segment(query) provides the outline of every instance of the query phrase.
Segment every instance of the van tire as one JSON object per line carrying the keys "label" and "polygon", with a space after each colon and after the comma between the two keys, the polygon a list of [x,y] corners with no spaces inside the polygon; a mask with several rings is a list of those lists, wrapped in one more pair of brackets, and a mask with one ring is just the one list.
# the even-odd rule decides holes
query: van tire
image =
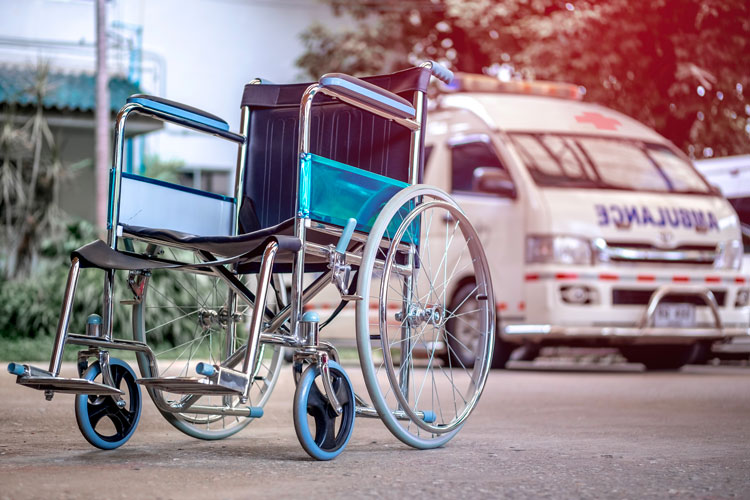
{"label": "van tire", "polygon": [[621,353],[629,363],[640,363],[644,365],[648,371],[654,371],[661,370],[665,371],[674,370],[678,370],[693,359],[695,350],[695,346],[692,344],[688,345],[657,345],[629,346],[620,348]]}
{"label": "van tire", "polygon": [[702,341],[695,344],[694,347],[693,354],[688,364],[705,365],[709,363],[709,362],[714,356],[712,352],[712,341]]}
{"label": "van tire", "polygon": [[[499,319],[495,334],[494,354],[490,366],[491,369],[501,369],[505,367],[510,357],[510,355],[517,346],[501,340],[499,332]],[[466,349],[461,349],[461,344],[454,336],[447,336],[448,347],[443,356],[444,361],[453,365],[459,364],[471,369],[474,365],[474,360],[472,356],[461,357],[461,351]],[[474,290],[475,286],[473,282],[466,282],[455,292],[450,304],[450,310],[455,310],[464,300]],[[449,331],[453,331],[455,327],[454,320],[449,318],[446,326]]]}
{"label": "van tire", "polygon": [[513,344],[502,340],[496,331],[497,338],[496,336],[495,347],[492,362],[490,366],[493,369],[505,369],[508,362],[513,351],[518,347],[517,344]]}
{"label": "van tire", "polygon": [[538,344],[526,342],[516,349],[512,354],[511,359],[514,361],[519,361],[532,362],[538,358],[540,354],[541,350],[541,346]]}

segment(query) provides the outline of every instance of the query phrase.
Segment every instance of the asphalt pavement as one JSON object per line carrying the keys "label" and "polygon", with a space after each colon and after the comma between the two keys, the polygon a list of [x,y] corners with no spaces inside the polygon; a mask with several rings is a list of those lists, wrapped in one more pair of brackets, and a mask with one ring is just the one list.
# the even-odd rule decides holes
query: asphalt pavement
{"label": "asphalt pavement", "polygon": [[[120,449],[105,452],[91,447],[80,434],[75,422],[72,395],[58,395],[47,403],[42,393],[15,385],[12,375],[0,375],[0,499],[67,498],[342,498],[547,498],[555,499],[750,498],[750,366],[691,366],[674,373],[645,373],[639,365],[541,361],[533,364],[515,363],[515,369],[492,372],[478,408],[458,435],[442,449],[418,452],[402,444],[377,420],[357,418],[351,443],[337,459],[326,463],[310,460],[296,440],[291,413],[294,385],[287,365],[262,417],[233,438],[211,442],[195,440],[172,428],[147,400],[136,435]],[[357,365],[346,365],[357,390],[362,388]]]}

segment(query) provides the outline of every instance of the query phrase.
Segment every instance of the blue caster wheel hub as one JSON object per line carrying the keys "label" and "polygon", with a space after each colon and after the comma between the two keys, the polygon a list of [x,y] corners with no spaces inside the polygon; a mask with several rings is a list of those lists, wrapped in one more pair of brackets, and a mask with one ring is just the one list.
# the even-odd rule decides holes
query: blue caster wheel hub
{"label": "blue caster wheel hub", "polygon": [[343,369],[337,363],[330,361],[329,366],[333,389],[343,411],[338,416],[329,403],[323,389],[319,367],[311,364],[301,376],[296,389],[293,406],[295,430],[302,446],[311,457],[320,460],[331,460],[340,454],[348,443],[353,431],[355,414],[355,402],[352,384]]}
{"label": "blue caster wheel hub", "polygon": [[[115,358],[110,358],[110,368],[115,387],[124,392],[122,405],[118,405],[114,397],[80,394],[75,397],[75,410],[76,418],[80,431],[88,442],[94,446],[105,450],[117,448],[127,442],[134,432],[139,421],[142,407],[142,401],[140,388],[136,382],[136,376],[132,369],[124,362]],[[98,361],[88,367],[82,377],[88,380],[94,380],[101,377],[101,368]]]}

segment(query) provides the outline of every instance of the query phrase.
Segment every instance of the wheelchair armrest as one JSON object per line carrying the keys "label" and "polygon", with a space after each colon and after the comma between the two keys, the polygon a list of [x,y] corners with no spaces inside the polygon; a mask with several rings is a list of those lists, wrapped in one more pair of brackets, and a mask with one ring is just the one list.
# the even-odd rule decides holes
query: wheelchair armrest
{"label": "wheelchair armrest", "polygon": [[351,76],[339,73],[329,73],[320,78],[319,84],[323,92],[340,98],[354,105],[371,109],[388,118],[413,119],[417,116],[414,108],[407,100],[380,87]]}
{"label": "wheelchair armrest", "polygon": [[139,112],[148,114],[162,120],[174,123],[205,132],[214,134],[237,141],[240,136],[229,132],[229,124],[219,117],[194,107],[159,97],[141,94],[134,94],[127,99],[127,104],[136,104],[140,107]]}

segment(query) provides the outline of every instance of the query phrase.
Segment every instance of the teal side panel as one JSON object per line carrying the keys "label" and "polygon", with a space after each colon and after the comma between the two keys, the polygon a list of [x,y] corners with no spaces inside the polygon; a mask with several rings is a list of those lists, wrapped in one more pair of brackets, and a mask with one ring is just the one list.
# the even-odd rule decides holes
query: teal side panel
{"label": "teal side panel", "polygon": [[107,220],[107,231],[113,228],[114,224],[118,222],[113,220],[114,212],[114,207],[113,203],[115,198],[115,179],[116,181],[115,172],[115,168],[111,167],[109,171],[109,184],[108,197]]}
{"label": "teal side panel", "polygon": [[299,159],[298,202],[298,207],[297,216],[301,218],[310,218],[310,201],[311,179],[312,155],[308,153],[309,154],[302,154]]}
{"label": "teal side panel", "polygon": [[[309,187],[309,192],[300,189],[300,208],[305,198],[309,196],[309,216],[312,220],[344,227],[349,218],[355,218],[357,222],[356,230],[369,233],[382,209],[393,196],[407,186],[407,183],[383,176],[315,155],[309,155],[309,163],[302,165],[300,178],[310,177],[304,181]],[[404,239],[418,244],[419,218],[414,221],[414,230],[407,231]],[[395,218],[387,231],[390,235],[394,235],[402,219]],[[403,207],[404,217],[413,207]]]}

